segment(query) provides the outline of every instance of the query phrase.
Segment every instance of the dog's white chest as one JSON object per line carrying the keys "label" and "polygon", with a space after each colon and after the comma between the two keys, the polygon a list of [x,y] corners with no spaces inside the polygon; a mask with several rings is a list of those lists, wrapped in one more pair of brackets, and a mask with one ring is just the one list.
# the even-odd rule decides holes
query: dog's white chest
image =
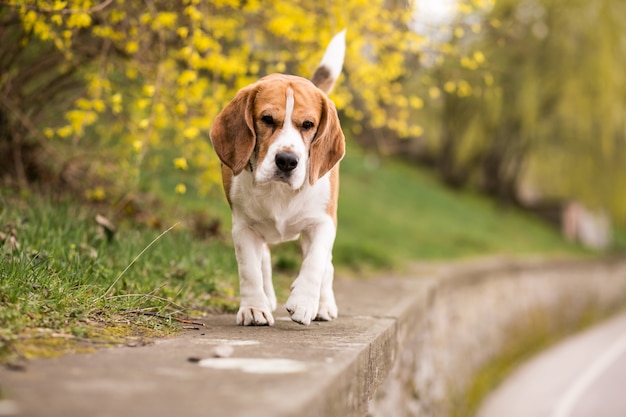
{"label": "dog's white chest", "polygon": [[274,213],[262,219],[253,219],[251,226],[254,229],[269,243],[275,243],[297,239],[302,229],[297,220],[291,216],[287,217],[284,212],[282,213]]}
{"label": "dog's white chest", "polygon": [[297,239],[301,232],[306,228],[320,221],[323,216],[327,216],[326,209],[329,198],[329,184],[327,178],[320,179],[313,188],[307,185],[301,190],[295,191],[283,184],[254,185],[247,177],[247,172],[237,176],[233,185],[231,197],[233,208],[233,221],[246,223],[249,227],[253,229],[268,243],[275,243]]}

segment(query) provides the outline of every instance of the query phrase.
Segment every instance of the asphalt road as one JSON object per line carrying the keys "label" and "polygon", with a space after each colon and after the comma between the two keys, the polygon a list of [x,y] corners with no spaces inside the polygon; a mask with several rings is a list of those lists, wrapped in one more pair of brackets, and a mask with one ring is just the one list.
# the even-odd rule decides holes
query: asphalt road
{"label": "asphalt road", "polygon": [[485,400],[477,417],[626,417],[626,314],[621,314],[584,332],[571,337],[535,357],[524,364]]}

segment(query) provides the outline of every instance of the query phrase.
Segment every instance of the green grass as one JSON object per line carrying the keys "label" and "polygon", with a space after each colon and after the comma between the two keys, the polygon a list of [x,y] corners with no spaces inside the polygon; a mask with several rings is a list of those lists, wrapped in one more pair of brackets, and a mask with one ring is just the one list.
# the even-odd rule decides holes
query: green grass
{"label": "green grass", "polygon": [[[79,206],[68,201],[40,197],[27,193],[17,197],[4,191],[0,201],[0,230],[15,237],[20,248],[12,247],[6,241],[0,250],[0,346],[5,348],[5,355],[18,348],[27,357],[32,349],[31,342],[37,341],[51,330],[61,334],[60,339],[107,338],[106,325],[131,322],[158,334],[171,328],[172,319],[190,311],[217,307],[235,309],[233,272],[236,268],[230,246],[219,240],[202,241],[194,239],[189,231],[179,226],[166,233],[131,224],[122,224],[112,240],[108,241],[94,219],[96,213],[93,208]],[[35,355],[42,352],[36,349]]]}
{"label": "green grass", "polygon": [[[118,218],[118,231],[109,242],[94,221],[97,207],[77,204],[68,197],[41,196],[27,189],[17,193],[0,190],[0,231],[15,235],[19,249],[5,242],[0,248],[0,348],[6,355],[16,349],[26,356],[47,354],[45,350],[32,350],[31,342],[52,331],[77,340],[104,338],[113,327],[123,334],[130,328],[161,332],[170,330],[174,318],[214,309],[236,309],[237,278],[236,265],[229,235],[230,223],[227,205],[219,190],[209,197],[176,196],[166,187],[159,191],[156,183],[149,187],[160,197],[161,204],[142,203],[152,220],[139,223]],[[375,163],[356,149],[351,149],[342,164],[339,228],[334,254],[335,263],[341,273],[400,268],[413,260],[451,259],[494,254],[582,254],[581,250],[564,242],[555,231],[530,216],[512,209],[502,209],[488,200],[471,193],[456,193],[445,189],[429,175],[405,164],[389,160]],[[284,298],[300,264],[300,254],[296,244],[288,244],[273,250],[279,300]],[[194,220],[210,222],[216,217],[221,224],[221,237],[196,238]],[[111,326],[116,323],[130,323],[134,326]],[[179,222],[171,231],[163,232]]]}
{"label": "green grass", "polygon": [[351,150],[342,163],[341,192],[339,208],[339,230],[335,248],[335,259],[341,264],[359,268],[363,266],[386,267],[397,267],[409,260],[436,260],[496,254],[508,254],[513,255],[583,253],[578,247],[564,242],[558,232],[534,217],[511,207],[505,208],[490,200],[470,192],[454,192],[445,188],[429,174],[403,163],[390,160],[378,161],[372,158],[363,157],[357,150]]}

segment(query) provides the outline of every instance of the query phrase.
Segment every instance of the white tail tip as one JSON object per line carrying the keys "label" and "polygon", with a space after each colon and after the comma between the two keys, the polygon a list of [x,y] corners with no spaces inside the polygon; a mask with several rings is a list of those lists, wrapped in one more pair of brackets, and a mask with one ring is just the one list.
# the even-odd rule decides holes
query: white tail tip
{"label": "white tail tip", "polygon": [[320,67],[324,66],[329,69],[332,77],[336,80],[340,74],[343,66],[346,47],[346,30],[344,30],[335,35],[330,42],[320,63]]}

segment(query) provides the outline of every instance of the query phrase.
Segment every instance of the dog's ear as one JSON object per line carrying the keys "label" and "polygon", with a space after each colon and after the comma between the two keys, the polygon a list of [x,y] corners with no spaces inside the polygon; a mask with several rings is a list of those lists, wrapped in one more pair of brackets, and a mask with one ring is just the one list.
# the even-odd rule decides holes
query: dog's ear
{"label": "dog's ear", "polygon": [[333,102],[325,96],[320,94],[322,105],[322,111],[319,126],[315,136],[312,141],[309,153],[309,180],[311,185],[328,172],[342,159],[345,153],[345,138],[341,128],[338,115]]}
{"label": "dog's ear", "polygon": [[253,117],[253,105],[257,90],[256,85],[251,85],[240,90],[235,97],[217,116],[210,131],[210,137],[214,148],[222,163],[232,170],[233,174],[237,175],[243,171],[248,163],[256,144],[256,136]]}

